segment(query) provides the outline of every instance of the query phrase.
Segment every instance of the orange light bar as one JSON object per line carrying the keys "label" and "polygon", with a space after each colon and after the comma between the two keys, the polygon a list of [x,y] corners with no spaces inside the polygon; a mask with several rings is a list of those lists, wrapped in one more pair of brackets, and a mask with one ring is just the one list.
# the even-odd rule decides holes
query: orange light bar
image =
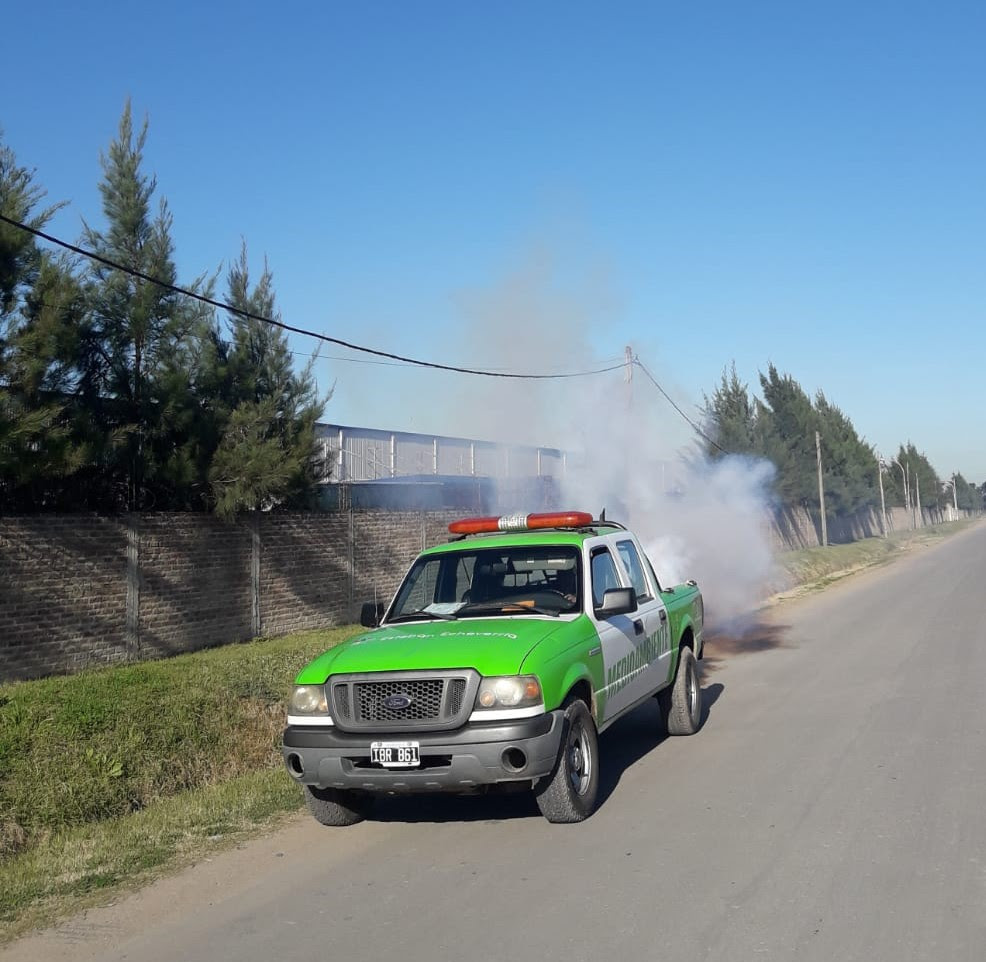
{"label": "orange light bar", "polygon": [[450,533],[462,535],[503,531],[515,531],[554,528],[582,527],[590,525],[593,520],[592,515],[586,512],[561,512],[535,513],[526,515],[492,516],[463,519],[451,522],[448,526]]}

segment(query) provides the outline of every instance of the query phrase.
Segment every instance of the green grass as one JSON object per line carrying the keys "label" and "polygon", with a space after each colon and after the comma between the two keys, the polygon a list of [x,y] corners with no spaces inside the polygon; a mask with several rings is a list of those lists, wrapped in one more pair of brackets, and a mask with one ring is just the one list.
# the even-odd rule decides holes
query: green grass
{"label": "green grass", "polygon": [[297,671],[315,656],[359,631],[346,627],[226,646],[164,660],[89,671],[62,677],[0,685],[0,942],[139,883],[265,827],[302,804],[301,793],[282,770],[279,745],[285,721],[284,702]]}
{"label": "green grass", "polygon": [[342,628],[228,646],[168,659],[0,686],[0,859],[30,848],[53,832],[138,812],[165,798],[280,765],[279,739],[284,725],[284,701],[296,672],[314,656],[353,634],[356,629]]}
{"label": "green grass", "polygon": [[302,805],[302,797],[296,785],[280,769],[265,769],[158,801],[147,809],[129,816],[56,830],[19,854],[0,862],[0,943],[67,914],[107,900],[156,877],[164,870],[171,871],[266,829]]}

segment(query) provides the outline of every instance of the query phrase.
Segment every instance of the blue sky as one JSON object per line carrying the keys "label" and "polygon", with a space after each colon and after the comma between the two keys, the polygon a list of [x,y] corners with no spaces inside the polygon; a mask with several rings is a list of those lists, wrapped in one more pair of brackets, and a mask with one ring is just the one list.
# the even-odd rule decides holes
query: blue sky
{"label": "blue sky", "polygon": [[[957,469],[976,482],[986,481],[986,419],[982,397],[986,310],[986,7],[981,3],[558,3],[192,4],[179,0],[164,7],[113,3],[16,5],[3,13],[5,82],[0,117],[6,141],[55,199],[71,203],[50,225],[54,233],[77,241],[83,218],[99,226],[99,156],[114,135],[125,100],[151,122],[145,162],[172,208],[179,271],[184,281],[234,258],[244,237],[257,272],[268,257],[285,321],[356,342],[444,362],[540,371],[620,356],[629,343],[686,412],[693,413],[730,363],[751,386],[770,362],[843,408],[861,435],[887,454],[911,439],[944,477]],[[473,379],[336,360],[346,352],[326,348],[315,368],[321,386],[336,385],[325,419],[352,425],[468,434],[470,401],[487,397]],[[653,406],[675,442],[689,435],[677,414],[641,381],[633,403]]]}

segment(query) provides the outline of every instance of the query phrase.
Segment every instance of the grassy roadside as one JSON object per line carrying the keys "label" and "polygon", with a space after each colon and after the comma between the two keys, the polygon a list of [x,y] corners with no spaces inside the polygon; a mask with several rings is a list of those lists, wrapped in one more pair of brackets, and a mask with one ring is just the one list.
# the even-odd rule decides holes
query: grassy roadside
{"label": "grassy roadside", "polygon": [[774,597],[773,601],[799,596],[807,592],[822,590],[830,584],[860,570],[887,564],[909,551],[933,545],[976,524],[976,520],[962,520],[908,531],[893,532],[887,538],[873,537],[849,544],[818,547],[782,553],[776,560],[788,577],[790,586]]}
{"label": "grassy roadside", "polygon": [[[280,769],[279,739],[284,719],[282,704],[295,673],[311,658],[359,630],[349,627],[227,646],[170,659],[0,687],[0,943],[82,909],[111,900],[144,883],[264,831],[302,806],[301,794]],[[938,542],[975,522],[961,522],[854,543],[787,553],[777,559],[799,591],[817,590],[853,571],[886,563],[908,551]]]}
{"label": "grassy roadside", "polygon": [[17,856],[0,863],[0,944],[80,910],[109,902],[167,872],[172,872],[269,829],[302,805],[301,793],[279,767],[256,772],[166,798],[132,815],[55,831]]}
{"label": "grassy roadside", "polygon": [[0,685],[0,942],[80,908],[108,899],[111,894],[258,830],[301,804],[301,794],[281,770],[279,743],[284,724],[284,701],[296,672],[319,653],[357,632],[357,627],[346,627],[221,647],[161,661],[134,664],[29,682]]}

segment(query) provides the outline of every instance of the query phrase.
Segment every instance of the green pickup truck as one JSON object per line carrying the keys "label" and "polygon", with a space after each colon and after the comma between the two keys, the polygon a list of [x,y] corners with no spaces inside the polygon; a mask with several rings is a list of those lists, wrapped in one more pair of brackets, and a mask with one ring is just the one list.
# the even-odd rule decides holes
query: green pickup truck
{"label": "green pickup truck", "polygon": [[700,727],[702,714],[697,662],[702,656],[703,601],[696,583],[662,587],[638,540],[621,525],[579,511],[496,518],[472,518],[450,523],[451,542],[424,550],[412,565],[389,606],[364,604],[361,621],[369,630],[322,654],[299,672],[290,701],[282,751],[288,773],[302,785],[310,811],[324,825],[350,825],[363,819],[379,793],[470,792],[513,783],[532,788],[542,814],[551,822],[580,822],[593,812],[598,791],[600,758],[597,735],[648,698],[656,695],[669,733],[692,734]]}

